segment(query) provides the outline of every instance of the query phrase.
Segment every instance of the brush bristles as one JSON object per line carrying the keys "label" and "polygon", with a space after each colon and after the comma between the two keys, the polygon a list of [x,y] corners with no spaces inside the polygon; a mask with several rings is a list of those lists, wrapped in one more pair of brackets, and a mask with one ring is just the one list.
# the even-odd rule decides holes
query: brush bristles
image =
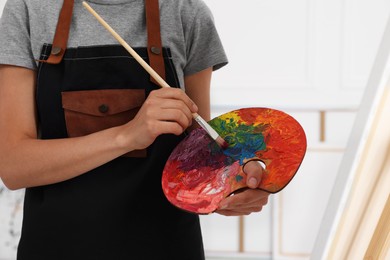
{"label": "brush bristles", "polygon": [[215,140],[219,146],[223,149],[226,149],[229,145],[224,139],[219,136],[218,136],[216,140]]}

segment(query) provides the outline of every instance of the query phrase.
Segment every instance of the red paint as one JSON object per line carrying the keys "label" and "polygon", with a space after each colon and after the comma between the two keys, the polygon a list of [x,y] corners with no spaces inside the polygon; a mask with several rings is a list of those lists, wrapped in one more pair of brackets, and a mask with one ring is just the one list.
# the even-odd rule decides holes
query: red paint
{"label": "red paint", "polygon": [[[254,134],[264,137],[265,148],[257,150],[252,158],[234,158],[227,155],[230,149],[234,149],[234,145],[221,149],[207,134],[203,129],[197,129],[190,133],[175,149],[168,160],[164,169],[162,181],[163,190],[167,198],[171,203],[184,210],[200,214],[207,214],[216,210],[220,202],[236,190],[246,187],[246,175],[243,171],[242,162],[252,159],[259,159],[266,164],[266,171],[259,186],[260,189],[273,193],[280,191],[289,183],[296,173],[302,161],[306,151],[306,139],[304,131],[297,121],[287,114],[280,111],[266,108],[249,108],[232,111],[219,118],[229,118],[238,125],[256,126],[249,129],[256,129]],[[232,131],[232,136],[238,133]]]}

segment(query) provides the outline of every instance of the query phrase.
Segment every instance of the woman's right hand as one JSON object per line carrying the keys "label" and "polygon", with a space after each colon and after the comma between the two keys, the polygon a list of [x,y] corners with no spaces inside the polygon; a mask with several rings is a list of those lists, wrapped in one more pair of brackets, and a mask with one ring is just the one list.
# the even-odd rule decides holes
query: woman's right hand
{"label": "woman's right hand", "polygon": [[124,141],[129,149],[143,149],[151,145],[158,136],[162,134],[170,134],[181,135],[192,123],[192,114],[197,112],[198,108],[192,100],[181,89],[173,88],[163,88],[152,91],[147,98],[137,114],[130,122],[122,126],[124,131],[122,137],[124,137]]}
{"label": "woman's right hand", "polygon": [[166,133],[181,134],[191,123],[191,113],[197,111],[196,107],[187,95],[181,89],[160,89],[152,92],[134,119],[125,125],[111,128],[81,137],[41,140],[37,138],[37,127],[35,98],[35,71],[24,68],[13,66],[0,65],[0,166],[0,177],[8,188],[15,189],[53,184],[76,177],[114,159],[123,154],[136,149],[142,149],[150,145],[158,135]]}

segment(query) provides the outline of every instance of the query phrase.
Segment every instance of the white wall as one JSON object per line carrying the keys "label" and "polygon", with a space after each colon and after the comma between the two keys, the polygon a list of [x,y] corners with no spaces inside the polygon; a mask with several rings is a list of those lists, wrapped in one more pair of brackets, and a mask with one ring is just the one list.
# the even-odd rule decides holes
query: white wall
{"label": "white wall", "polygon": [[[237,108],[253,106],[265,106],[284,110],[297,118],[305,129],[308,139],[308,151],[300,170],[286,189],[273,197],[271,204],[264,212],[245,218],[243,232],[240,232],[239,219],[235,221],[215,215],[202,217],[206,247],[210,255],[219,252],[229,253],[243,251],[241,256],[253,254],[257,257],[271,257],[275,259],[309,259],[344,151],[377,50],[390,9],[390,2],[386,0],[244,0],[240,1],[228,0],[206,0],[214,13],[216,22],[230,59],[230,64],[225,68],[215,73],[213,84],[213,110],[215,115]],[[240,241],[245,245],[239,247]]]}
{"label": "white wall", "polygon": [[[390,1],[383,0],[205,0],[214,13],[216,23],[231,63],[214,74],[212,88],[213,116],[237,108],[255,106],[265,106],[284,110],[294,116],[304,127],[308,140],[308,152],[300,170],[288,187],[277,195],[273,195],[270,203],[261,213],[242,218],[228,218],[216,215],[201,216],[205,245],[209,258],[222,255],[260,258],[287,259],[309,259],[326,205],[363,92],[390,8]],[[19,233],[23,192],[9,192],[0,185],[0,258],[13,259]],[[6,1],[0,0],[0,10]]]}

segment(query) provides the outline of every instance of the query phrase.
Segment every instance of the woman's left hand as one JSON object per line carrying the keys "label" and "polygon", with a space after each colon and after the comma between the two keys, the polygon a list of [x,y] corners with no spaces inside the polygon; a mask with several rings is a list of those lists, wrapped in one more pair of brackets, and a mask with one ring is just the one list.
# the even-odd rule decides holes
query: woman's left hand
{"label": "woman's left hand", "polygon": [[254,212],[260,212],[264,206],[268,203],[268,198],[270,194],[267,192],[257,189],[261,180],[263,172],[263,169],[259,163],[255,161],[249,161],[244,167],[244,171],[247,175],[247,183],[248,189],[238,192],[222,200],[216,213],[227,216],[233,216],[248,215]]}

